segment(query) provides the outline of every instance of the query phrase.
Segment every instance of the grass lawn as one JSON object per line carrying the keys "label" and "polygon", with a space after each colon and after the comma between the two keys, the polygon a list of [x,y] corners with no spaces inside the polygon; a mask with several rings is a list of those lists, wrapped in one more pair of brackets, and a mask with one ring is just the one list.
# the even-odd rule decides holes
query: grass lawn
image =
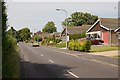
{"label": "grass lawn", "polygon": [[64,42],[62,43],[61,43],[54,45],[54,47],[61,48],[65,48],[66,47],[66,43]]}
{"label": "grass lawn", "polygon": [[91,47],[90,53],[91,52],[100,52],[109,51],[118,50],[118,47],[107,45],[94,45],[92,46]]}

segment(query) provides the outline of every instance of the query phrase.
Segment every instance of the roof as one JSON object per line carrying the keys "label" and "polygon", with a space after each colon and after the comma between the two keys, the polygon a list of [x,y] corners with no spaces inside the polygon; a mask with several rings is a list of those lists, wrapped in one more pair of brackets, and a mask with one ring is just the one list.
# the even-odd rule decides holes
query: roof
{"label": "roof", "polygon": [[[100,23],[100,27],[101,27],[107,30],[113,30],[117,29],[120,25],[118,27],[118,18],[101,18],[97,20],[87,31],[88,32],[98,23]],[[120,23],[119,22],[119,24],[120,24]],[[102,25],[101,26],[101,24],[102,24]]]}
{"label": "roof", "polygon": [[53,32],[53,34],[51,35],[60,36],[60,32]]}
{"label": "roof", "polygon": [[[70,34],[79,34],[87,31],[91,26],[92,25],[83,25],[81,26],[68,26],[67,28],[67,32]],[[65,27],[61,34],[65,33],[66,28]]]}
{"label": "roof", "polygon": [[110,29],[106,27],[102,25],[101,26],[101,22],[99,18],[86,32],[88,32],[94,27],[95,27],[96,24],[100,23],[100,27],[104,28],[104,29],[108,30]]}
{"label": "roof", "polygon": [[[117,21],[119,20],[117,19],[119,18],[100,18],[101,22],[101,24],[110,29],[114,29],[112,30],[118,29],[116,28],[120,27],[120,22]],[[119,23],[119,24],[119,25],[118,27],[118,23]]]}
{"label": "roof", "polygon": [[115,30],[116,33],[120,28],[120,27],[116,29]]}

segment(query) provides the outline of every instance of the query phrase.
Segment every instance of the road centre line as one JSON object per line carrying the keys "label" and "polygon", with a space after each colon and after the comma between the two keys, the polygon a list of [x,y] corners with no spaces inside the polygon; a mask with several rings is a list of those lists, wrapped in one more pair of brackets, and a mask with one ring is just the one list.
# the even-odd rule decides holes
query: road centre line
{"label": "road centre line", "polygon": [[43,56],[42,53],[41,56]]}
{"label": "road centre line", "polygon": [[54,61],[50,60],[48,60],[52,63],[54,63]]}
{"label": "road centre line", "polygon": [[80,78],[78,76],[73,73],[69,71],[67,71],[67,72],[76,78]]}
{"label": "road centre line", "polygon": [[85,58],[77,56],[78,55],[68,53],[66,52],[59,51],[57,50],[53,50],[46,48],[44,49],[46,49],[57,52],[70,55],[78,58],[90,61],[100,63],[110,65],[116,67],[120,67],[117,65],[106,62],[100,61],[101,60],[89,59]]}

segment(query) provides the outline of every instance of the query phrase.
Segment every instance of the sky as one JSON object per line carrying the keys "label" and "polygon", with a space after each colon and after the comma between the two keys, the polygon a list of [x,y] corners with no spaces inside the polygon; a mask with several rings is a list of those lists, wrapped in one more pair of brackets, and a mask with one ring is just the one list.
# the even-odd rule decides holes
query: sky
{"label": "sky", "polygon": [[[12,0],[8,2],[7,3],[7,7],[8,19],[8,23],[9,25],[14,27],[17,31],[18,30],[22,28],[27,27],[32,31],[30,32],[35,32],[40,30],[41,31],[42,29],[48,21],[52,21],[54,22],[56,27],[57,27],[57,31],[59,32],[63,30],[63,25],[62,27],[61,23],[66,17],[65,12],[61,11],[56,11],[56,8],[58,8],[66,10],[68,15],[67,14],[68,18],[72,13],[77,11],[80,12],[86,12],[90,13],[94,15],[96,15],[100,18],[117,18],[118,16],[118,4],[117,0],[109,0],[109,3],[107,0],[103,2],[95,2],[94,0],[90,2],[80,2],[76,0],[71,0],[68,2],[67,2],[68,0],[62,1],[58,0],[58,2],[56,2],[53,0],[50,3],[48,0],[44,0],[46,2],[43,2],[43,0],[39,1],[35,0],[33,1],[35,2],[28,0],[24,0],[24,2],[21,0]],[[9,26],[8,30],[10,28]]]}

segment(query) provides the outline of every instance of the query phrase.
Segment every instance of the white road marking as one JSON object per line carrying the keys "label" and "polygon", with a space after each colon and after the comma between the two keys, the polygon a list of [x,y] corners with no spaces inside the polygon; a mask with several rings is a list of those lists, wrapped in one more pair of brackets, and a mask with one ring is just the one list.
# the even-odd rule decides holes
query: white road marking
{"label": "white road marking", "polygon": [[52,63],[54,63],[54,61],[50,60],[48,60]]}
{"label": "white road marking", "polygon": [[105,62],[93,59],[90,60],[93,61],[101,63],[110,65],[116,67],[118,67],[118,65],[116,65]]}
{"label": "white road marking", "polygon": [[69,71],[67,71],[67,72],[76,78],[80,78],[78,76],[73,73]]}
{"label": "white road marking", "polygon": [[41,56],[43,56],[42,53]]}
{"label": "white road marking", "polygon": [[80,57],[76,55],[75,57],[86,60],[90,61],[94,62],[93,61],[98,63],[110,65],[116,67],[120,67],[117,65],[106,62],[101,61],[94,59],[89,59],[81,57]]}
{"label": "white road marking", "polygon": [[117,65],[106,62],[101,61],[93,59],[89,59],[77,56],[77,55],[69,53],[56,50],[52,50],[47,48],[44,49],[46,49],[57,52],[69,55],[82,59],[90,61],[99,63],[104,64],[110,65],[116,67],[120,67]]}

